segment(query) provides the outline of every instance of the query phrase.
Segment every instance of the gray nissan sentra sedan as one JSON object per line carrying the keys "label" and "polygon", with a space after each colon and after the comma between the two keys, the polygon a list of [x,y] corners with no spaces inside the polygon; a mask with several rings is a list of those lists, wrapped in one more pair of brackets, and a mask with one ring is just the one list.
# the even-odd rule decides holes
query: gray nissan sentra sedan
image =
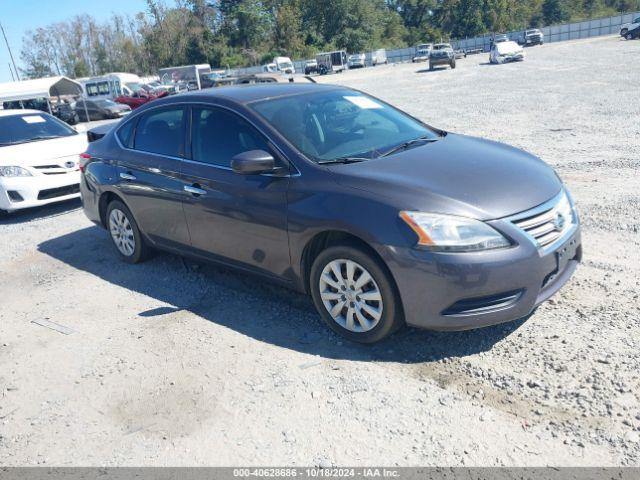
{"label": "gray nissan sentra sedan", "polygon": [[279,84],[218,89],[175,96],[152,102],[138,109],[100,140],[92,143],[81,159],[83,208],[89,218],[107,229],[121,258],[130,263],[142,262],[154,248],[224,263],[310,293],[319,312],[330,328],[351,340],[368,343],[381,340],[405,324],[428,329],[463,330],[524,318],[565,284],[582,258],[579,219],[568,191],[553,170],[541,160],[514,147],[435,129],[376,98],[348,88],[311,84]]}

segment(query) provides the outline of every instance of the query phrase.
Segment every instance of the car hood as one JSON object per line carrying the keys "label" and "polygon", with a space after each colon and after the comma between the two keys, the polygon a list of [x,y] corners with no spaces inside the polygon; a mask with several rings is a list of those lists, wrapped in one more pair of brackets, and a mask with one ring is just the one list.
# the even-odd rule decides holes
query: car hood
{"label": "car hood", "polygon": [[470,217],[485,220],[501,218],[530,209],[547,201],[560,191],[562,184],[552,168],[536,157],[516,148],[495,142],[456,134],[448,134],[438,141],[413,148],[391,156],[358,163],[334,165],[328,167],[336,176],[336,181],[343,185],[369,192],[375,196],[391,199],[398,208]]}
{"label": "car hood", "polygon": [[88,144],[86,134],[79,134],[55,139],[37,141],[21,144],[0,147],[0,165],[7,166],[30,166],[45,165],[48,161],[59,159],[65,157],[73,157],[76,161],[78,155],[86,150]]}

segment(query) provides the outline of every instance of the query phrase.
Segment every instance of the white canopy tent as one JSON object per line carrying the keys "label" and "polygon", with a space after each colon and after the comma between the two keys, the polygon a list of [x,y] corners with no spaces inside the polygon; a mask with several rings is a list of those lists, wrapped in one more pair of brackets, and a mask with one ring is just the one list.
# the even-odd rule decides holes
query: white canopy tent
{"label": "white canopy tent", "polygon": [[81,84],[65,76],[57,76],[38,79],[13,82],[0,83],[0,102],[20,101],[43,98],[47,100],[50,113],[51,111],[50,97],[54,96],[73,95],[83,95],[83,88]]}

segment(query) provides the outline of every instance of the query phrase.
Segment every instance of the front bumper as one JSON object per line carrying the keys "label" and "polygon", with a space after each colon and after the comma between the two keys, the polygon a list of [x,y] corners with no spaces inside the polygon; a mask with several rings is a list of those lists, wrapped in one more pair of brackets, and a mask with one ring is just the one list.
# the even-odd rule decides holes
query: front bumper
{"label": "front bumper", "polygon": [[127,110],[124,110],[110,111],[108,115],[108,118],[112,119],[116,119],[124,117],[130,114],[131,113],[131,109]]}
{"label": "front bumper", "polygon": [[501,56],[497,56],[496,59],[496,63],[507,63],[517,61],[523,61],[524,59],[524,53],[515,53],[517,54],[513,54]]}
{"label": "front bumper", "polygon": [[449,57],[435,57],[431,56],[429,60],[430,64],[435,66],[440,65],[448,65],[453,62],[453,58]]}
{"label": "front bumper", "polygon": [[495,221],[500,223],[500,229],[516,241],[517,245],[510,248],[474,253],[439,253],[410,248],[384,247],[382,254],[395,279],[402,302],[407,325],[436,330],[465,330],[497,324],[526,317],[540,304],[556,293],[571,277],[582,257],[580,229],[579,225],[557,246],[543,252],[515,226],[503,221]]}
{"label": "front bumper", "polygon": [[29,177],[0,177],[0,210],[11,211],[44,205],[55,202],[76,198],[80,196],[79,189],[80,176],[79,171],[56,175],[37,175]]}

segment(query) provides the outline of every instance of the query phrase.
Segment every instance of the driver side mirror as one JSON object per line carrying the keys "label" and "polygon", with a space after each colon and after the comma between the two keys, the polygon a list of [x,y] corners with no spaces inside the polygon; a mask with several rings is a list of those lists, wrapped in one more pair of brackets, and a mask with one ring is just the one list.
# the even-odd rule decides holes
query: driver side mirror
{"label": "driver side mirror", "polygon": [[249,151],[243,152],[233,157],[231,161],[231,168],[236,173],[246,175],[252,175],[271,172],[275,171],[275,159],[271,154],[263,150],[251,150]]}

